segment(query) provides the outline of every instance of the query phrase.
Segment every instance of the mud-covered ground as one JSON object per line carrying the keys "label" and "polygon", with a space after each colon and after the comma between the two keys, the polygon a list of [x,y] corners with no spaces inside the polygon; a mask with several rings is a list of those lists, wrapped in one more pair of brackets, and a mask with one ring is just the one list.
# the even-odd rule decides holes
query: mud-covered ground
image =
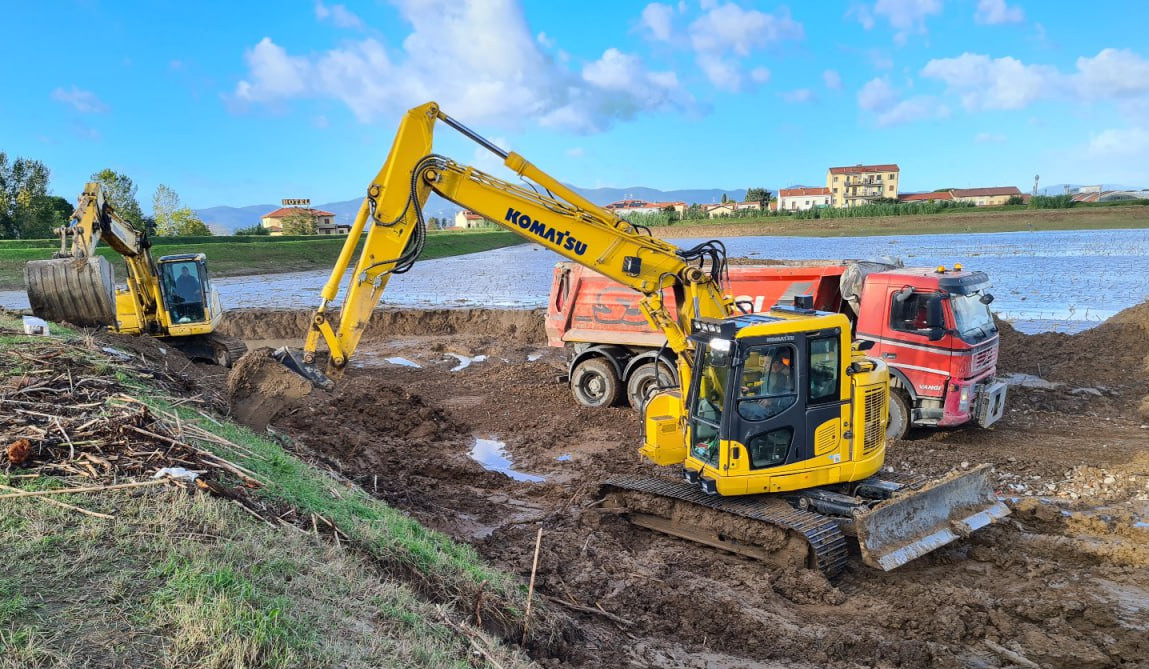
{"label": "mud-covered ground", "polygon": [[[543,528],[536,592],[580,619],[585,636],[560,657],[535,657],[545,666],[830,667],[1149,667],[1149,417],[1138,412],[1149,391],[1149,306],[1141,305],[1082,335],[1019,335],[1004,325],[1000,373],[1030,374],[1060,385],[1048,389],[1012,388],[1006,416],[994,429],[924,432],[889,446],[888,464],[896,469],[936,475],[984,462],[994,463],[997,488],[1015,509],[1011,519],[891,572],[877,572],[853,557],[846,573],[831,584],[816,572],[781,570],[632,526],[595,506],[599,482],[619,473],[673,474],[639,461],[637,416],[628,408],[594,410],[578,407],[556,376],[564,371],[562,351],[543,347],[540,328],[521,312],[464,311],[384,316],[393,334],[376,325],[335,393],[313,392],[304,405],[271,425],[295,438],[302,448],[427,524],[471,543],[492,562],[528,578],[538,527]],[[232,320],[232,333],[250,332],[249,347],[299,337],[297,316],[248,313]],[[502,442],[509,462],[491,463],[497,443]],[[479,449],[491,470],[471,455]],[[510,466],[514,477],[493,469]]]}

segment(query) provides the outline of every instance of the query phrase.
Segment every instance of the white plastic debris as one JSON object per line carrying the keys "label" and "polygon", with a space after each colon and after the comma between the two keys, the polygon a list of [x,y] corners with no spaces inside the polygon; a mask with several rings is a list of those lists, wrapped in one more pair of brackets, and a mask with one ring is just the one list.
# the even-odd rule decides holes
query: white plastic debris
{"label": "white plastic debris", "polygon": [[122,360],[127,361],[132,360],[133,356],[125,351],[112,347],[102,347],[101,350],[106,353]]}
{"label": "white plastic debris", "polygon": [[190,482],[194,482],[198,477],[200,473],[181,467],[165,467],[157,471],[151,478],[156,479],[166,477],[179,480],[184,480]]}
{"label": "white plastic debris", "polygon": [[42,319],[32,316],[22,316],[25,334],[34,335],[49,336],[49,324]]}

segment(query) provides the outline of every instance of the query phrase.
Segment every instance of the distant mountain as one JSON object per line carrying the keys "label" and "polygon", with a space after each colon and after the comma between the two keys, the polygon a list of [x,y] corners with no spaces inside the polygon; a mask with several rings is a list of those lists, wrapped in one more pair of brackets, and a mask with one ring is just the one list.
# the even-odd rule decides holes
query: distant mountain
{"label": "distant mountain", "polygon": [[[1056,184],[1038,188],[1038,194],[1052,196],[1060,195],[1068,193],[1073,194],[1083,187],[1101,185],[1103,191],[1120,190],[1138,190],[1140,188],[1121,185],[1111,184],[1090,184],[1086,185],[1076,184]],[[1022,191],[1028,193],[1032,191],[1032,186],[1028,189],[1023,188]]]}
{"label": "distant mountain", "polygon": [[[603,205],[623,199],[636,199],[658,202],[712,203],[721,201],[723,195],[732,200],[740,201],[745,195],[746,189],[725,190],[721,189],[687,189],[666,191],[638,186],[626,188],[599,188],[589,189],[570,186],[577,192],[596,204]],[[277,209],[279,205],[268,204],[237,207],[221,206],[194,210],[206,224],[217,229],[225,229],[230,232],[259,223],[261,217]],[[350,200],[311,205],[315,208],[334,213],[338,224],[352,224],[362,202],[361,198]],[[424,208],[424,217],[453,218],[461,207],[432,194]]]}

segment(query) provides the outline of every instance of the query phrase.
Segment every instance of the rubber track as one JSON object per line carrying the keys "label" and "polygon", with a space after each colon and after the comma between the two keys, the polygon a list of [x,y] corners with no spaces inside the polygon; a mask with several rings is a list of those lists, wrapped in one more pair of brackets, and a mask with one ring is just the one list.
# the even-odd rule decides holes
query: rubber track
{"label": "rubber track", "polygon": [[248,350],[246,344],[240,339],[216,332],[213,332],[207,335],[208,340],[214,348],[219,345],[225,348],[229,354],[231,365],[232,367]]}
{"label": "rubber track", "polygon": [[670,498],[780,526],[803,535],[813,550],[817,568],[829,578],[835,577],[845,568],[848,558],[846,538],[833,519],[814,512],[773,504],[765,504],[759,496],[724,497],[706,494],[697,487],[687,483],[640,476],[624,476],[605,481],[606,486]]}

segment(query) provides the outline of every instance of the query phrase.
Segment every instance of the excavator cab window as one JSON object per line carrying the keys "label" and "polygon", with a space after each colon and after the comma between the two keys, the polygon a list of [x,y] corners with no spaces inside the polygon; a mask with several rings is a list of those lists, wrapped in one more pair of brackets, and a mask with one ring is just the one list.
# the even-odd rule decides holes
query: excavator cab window
{"label": "excavator cab window", "polygon": [[203,264],[195,260],[187,260],[161,263],[161,270],[164,300],[173,324],[185,324],[206,321],[205,303],[206,287],[206,274],[203,270]]}
{"label": "excavator cab window", "polygon": [[730,370],[730,351],[717,350],[707,343],[698,343],[697,356],[698,363],[691,390],[691,401],[690,420],[692,445],[689,452],[692,456],[715,468],[718,464],[720,436],[723,417],[726,404],[726,391]]}

